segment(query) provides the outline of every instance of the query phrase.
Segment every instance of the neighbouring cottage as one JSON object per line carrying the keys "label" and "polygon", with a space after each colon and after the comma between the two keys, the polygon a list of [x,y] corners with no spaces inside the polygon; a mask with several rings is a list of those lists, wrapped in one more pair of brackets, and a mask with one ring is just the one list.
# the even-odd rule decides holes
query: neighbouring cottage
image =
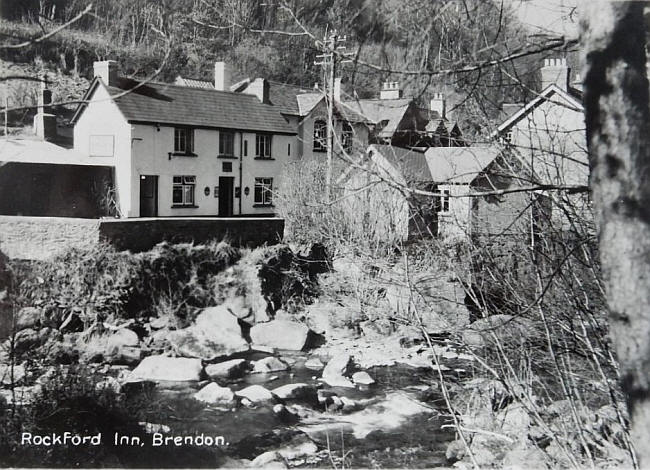
{"label": "neighbouring cottage", "polygon": [[[577,229],[574,221],[579,220],[589,225],[592,219],[587,189],[589,173],[583,108],[581,100],[582,94],[578,83],[570,83],[571,74],[565,59],[546,59],[541,70],[542,91],[531,101],[518,107],[508,106],[511,113],[498,127],[493,136],[497,141],[496,145],[507,149],[500,158],[491,162],[471,184],[472,190],[478,194],[501,191],[505,194],[472,198],[472,234],[485,243],[491,243],[503,235],[513,238],[518,232],[526,241],[527,246],[534,247],[544,234],[550,234],[550,230],[563,237],[566,233]],[[530,191],[524,189],[541,185],[551,189]]]}
{"label": "neighbouring cottage", "polygon": [[110,160],[114,165],[116,206],[119,216],[125,217],[270,215],[274,213],[272,194],[280,179],[284,162],[293,157],[297,145],[296,132],[275,108],[253,96],[228,91],[230,76],[223,62],[215,64],[215,84],[213,89],[132,80],[119,76],[116,63],[112,61],[95,62],[95,77],[84,97],[84,102],[73,117],[75,150],[91,159]]}
{"label": "neighbouring cottage", "polygon": [[425,155],[421,151],[378,144],[374,144],[369,146],[363,159],[346,171],[336,183],[342,188],[341,204],[350,229],[357,238],[365,238],[374,242],[398,243],[414,239],[431,237],[437,235],[437,221],[433,198],[410,192],[405,188],[431,191],[435,189],[431,182]]}
{"label": "neighbouring cottage", "polygon": [[431,147],[425,153],[429,173],[428,177],[435,192],[440,195],[436,197],[435,206],[438,223],[437,237],[447,240],[466,240],[470,232],[470,211],[472,199],[471,195],[472,191],[471,183],[481,172],[488,165],[499,156],[502,150],[499,146],[478,146],[474,147]]}

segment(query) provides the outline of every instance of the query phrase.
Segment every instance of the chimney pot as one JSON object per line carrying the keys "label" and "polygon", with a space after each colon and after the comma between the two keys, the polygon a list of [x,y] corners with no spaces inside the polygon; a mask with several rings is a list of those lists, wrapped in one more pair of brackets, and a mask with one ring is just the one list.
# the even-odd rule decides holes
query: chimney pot
{"label": "chimney pot", "polygon": [[229,91],[231,77],[229,64],[220,60],[219,62],[215,62],[214,73],[214,85],[216,90],[223,91]]}
{"label": "chimney pot", "polygon": [[568,90],[569,83],[570,71],[565,58],[551,58],[544,60],[544,65],[541,70],[541,82],[542,90],[545,90],[550,85],[554,84],[565,91]]}
{"label": "chimney pot", "polygon": [[383,84],[383,88],[380,92],[380,99],[385,100],[393,99],[397,99],[401,98],[401,92],[399,82],[386,82]]}
{"label": "chimney pot", "polygon": [[104,61],[97,61],[93,63],[94,69],[94,76],[101,78],[105,85],[110,86],[116,86],[117,82],[118,74],[118,65],[116,61],[110,60]]}

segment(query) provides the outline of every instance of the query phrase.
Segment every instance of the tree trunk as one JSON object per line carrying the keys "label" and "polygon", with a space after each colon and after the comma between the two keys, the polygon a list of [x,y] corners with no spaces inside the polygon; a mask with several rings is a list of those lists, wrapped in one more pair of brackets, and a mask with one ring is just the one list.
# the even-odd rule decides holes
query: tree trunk
{"label": "tree trunk", "polygon": [[584,99],[594,207],[599,231],[599,246],[604,279],[606,284],[611,329],[620,365],[621,384],[626,397],[631,420],[631,434],[641,468],[650,467],[650,127],[649,122],[650,110],[648,80],[646,70],[646,27],[644,17],[644,2],[627,2],[591,1],[584,3],[582,34],[586,56],[585,93]]}

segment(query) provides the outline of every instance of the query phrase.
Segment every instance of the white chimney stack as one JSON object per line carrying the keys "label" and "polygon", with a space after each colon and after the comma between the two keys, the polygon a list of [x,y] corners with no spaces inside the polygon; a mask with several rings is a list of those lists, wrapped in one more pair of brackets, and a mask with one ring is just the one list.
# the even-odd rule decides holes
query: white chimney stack
{"label": "white chimney stack", "polygon": [[380,99],[384,100],[397,99],[401,98],[401,92],[399,82],[385,82],[380,93]]}
{"label": "white chimney stack", "polygon": [[443,93],[434,93],[432,98],[430,101],[430,110],[438,113],[440,118],[446,118],[446,101]]}
{"label": "white chimney stack", "polygon": [[93,63],[94,71],[94,76],[101,78],[105,85],[110,86],[116,86],[117,82],[118,74],[118,65],[116,61],[110,60],[104,61],[97,61]]}
{"label": "white chimney stack", "polygon": [[223,91],[228,91],[231,84],[231,78],[230,69],[229,65],[225,62],[215,62],[214,85],[216,90]]}
{"label": "white chimney stack", "polygon": [[269,82],[263,78],[256,78],[248,86],[245,91],[246,94],[251,94],[257,96],[260,101],[265,104],[269,104],[270,100],[269,94],[270,88]]}
{"label": "white chimney stack", "polygon": [[569,83],[570,70],[565,59],[561,58],[556,59],[552,58],[544,60],[544,65],[541,69],[541,87],[544,91],[550,85],[554,84],[563,90],[567,91]]}
{"label": "white chimney stack", "polygon": [[51,90],[47,89],[46,80],[46,76],[41,83],[41,87],[38,99],[38,109],[37,113],[34,117],[33,125],[35,134],[40,138],[47,141],[54,140],[57,136],[57,131],[56,116],[50,113],[50,106],[52,102],[52,95]]}

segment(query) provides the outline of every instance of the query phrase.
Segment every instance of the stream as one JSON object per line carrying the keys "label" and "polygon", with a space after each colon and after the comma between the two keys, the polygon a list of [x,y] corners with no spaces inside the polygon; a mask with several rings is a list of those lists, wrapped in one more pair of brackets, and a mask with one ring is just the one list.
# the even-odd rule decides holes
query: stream
{"label": "stream", "polygon": [[[203,383],[194,383],[181,389],[157,387],[150,391],[150,400],[157,400],[160,409],[169,411],[150,416],[149,422],[167,426],[174,435],[204,434],[224,437],[229,444],[223,448],[231,459],[253,460],[259,455],[269,451],[280,451],[290,467],[298,468],[343,466],[350,467],[399,467],[426,468],[446,466],[445,449],[454,436],[451,428],[441,428],[449,421],[442,396],[438,389],[438,376],[430,370],[401,365],[374,367],[366,370],[377,383],[353,388],[333,387],[318,381],[322,371],[309,369],[304,366],[307,355],[295,352],[282,354],[282,359],[292,364],[290,370],[270,373],[250,373],[239,379],[218,381],[219,385],[228,387],[235,392],[254,384],[261,385],[271,390],[285,384],[304,383],[319,388],[319,394],[326,396],[335,395],[346,402],[346,406],[332,411],[321,404],[292,401],[286,403],[286,407],[300,416],[288,422],[273,411],[273,403],[247,407],[226,408],[197,401],[192,396]],[[251,353],[245,359],[255,361],[268,355],[260,353]],[[450,380],[457,380],[456,372],[448,371]]]}

